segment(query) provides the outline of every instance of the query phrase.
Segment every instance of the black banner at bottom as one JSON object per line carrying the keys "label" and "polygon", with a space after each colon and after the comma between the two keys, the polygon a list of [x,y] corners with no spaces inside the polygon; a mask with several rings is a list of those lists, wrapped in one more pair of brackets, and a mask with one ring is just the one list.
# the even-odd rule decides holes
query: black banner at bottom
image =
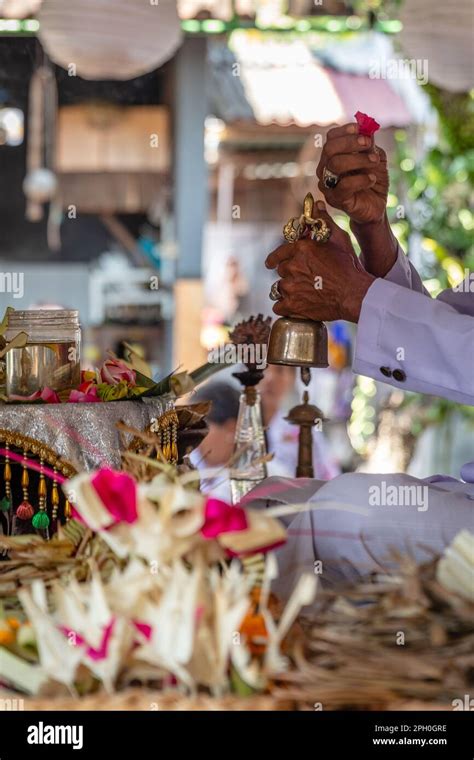
{"label": "black banner at bottom", "polygon": [[244,757],[260,750],[267,752],[278,750],[278,758],[290,753],[290,760],[307,755],[310,760],[317,757],[331,757],[330,753],[350,752],[362,757],[381,757],[432,758],[445,757],[472,760],[474,753],[472,713],[467,711],[397,712],[169,712],[162,711],[132,712],[34,712],[18,710],[0,711],[0,760],[15,760],[32,757],[87,758],[106,753],[107,760],[129,758],[132,752],[141,757],[151,753],[155,756],[165,753],[181,757],[184,752],[213,757],[238,752]]}

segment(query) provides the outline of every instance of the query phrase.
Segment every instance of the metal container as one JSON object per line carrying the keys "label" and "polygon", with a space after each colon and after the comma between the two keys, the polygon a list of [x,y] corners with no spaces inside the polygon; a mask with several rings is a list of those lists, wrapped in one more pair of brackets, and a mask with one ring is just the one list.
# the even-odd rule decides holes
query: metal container
{"label": "metal container", "polygon": [[81,333],[78,310],[26,310],[12,312],[9,317],[8,326],[5,336],[8,342],[20,332],[25,332],[28,338],[25,348],[13,348],[6,354],[6,388],[7,396],[29,396],[39,390],[48,387],[57,392],[64,391],[76,387],[80,384],[80,361]]}

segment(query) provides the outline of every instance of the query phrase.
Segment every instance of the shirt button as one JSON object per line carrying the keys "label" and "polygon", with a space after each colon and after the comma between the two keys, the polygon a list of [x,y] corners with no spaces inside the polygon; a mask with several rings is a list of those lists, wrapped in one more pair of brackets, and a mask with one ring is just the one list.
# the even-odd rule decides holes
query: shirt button
{"label": "shirt button", "polygon": [[391,377],[392,376],[392,372],[389,367],[380,367],[380,371],[383,375],[387,377]]}
{"label": "shirt button", "polygon": [[406,379],[406,374],[403,370],[397,369],[396,368],[393,372],[393,378],[398,381],[403,383]]}

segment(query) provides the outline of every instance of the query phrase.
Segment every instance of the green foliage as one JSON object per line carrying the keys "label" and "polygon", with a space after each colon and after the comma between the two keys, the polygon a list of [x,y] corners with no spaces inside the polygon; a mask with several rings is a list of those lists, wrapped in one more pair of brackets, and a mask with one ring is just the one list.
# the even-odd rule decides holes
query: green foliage
{"label": "green foliage", "polygon": [[[396,235],[406,250],[411,232],[417,232],[422,238],[422,244],[425,254],[420,273],[433,295],[460,282],[464,277],[465,269],[474,270],[474,189],[474,102],[472,93],[464,94],[447,93],[431,85],[427,85],[426,89],[439,116],[440,132],[438,143],[421,156],[408,144],[407,133],[401,129],[395,133],[396,143],[395,167],[391,169],[391,186],[388,202],[389,217]],[[411,432],[417,436],[428,426],[442,424],[456,409],[474,424],[474,408],[456,404],[445,399],[414,393],[406,393],[402,407],[410,406],[413,414]],[[360,377],[354,397],[351,425],[353,443],[359,452],[364,453],[366,444],[371,435],[370,428],[364,416],[368,410],[373,414],[373,389]]]}
{"label": "green foliage", "polygon": [[431,100],[432,104],[437,111],[445,138],[451,146],[452,151],[456,154],[461,154],[474,149],[474,101],[473,92],[467,93],[453,93],[440,89],[429,82],[424,88]]}
{"label": "green foliage", "polygon": [[408,146],[406,133],[400,129],[396,134],[397,146],[395,168],[392,172],[392,186],[395,190],[389,198],[391,220],[398,226],[397,232],[405,245],[410,232],[419,232],[423,239],[423,247],[426,252],[426,262],[421,275],[436,279],[434,291],[451,286],[463,279],[464,269],[474,267],[474,215],[471,210],[474,204],[474,141],[472,135],[467,136],[465,128],[470,116],[470,129],[474,134],[474,125],[472,121],[473,101],[471,95],[446,96],[439,90],[430,86],[438,104],[456,104],[452,112],[440,114],[440,141],[420,158],[416,156],[414,149]]}
{"label": "green foliage", "polygon": [[404,0],[353,0],[350,4],[355,13],[362,15],[370,12],[377,13],[392,14],[399,10]]}

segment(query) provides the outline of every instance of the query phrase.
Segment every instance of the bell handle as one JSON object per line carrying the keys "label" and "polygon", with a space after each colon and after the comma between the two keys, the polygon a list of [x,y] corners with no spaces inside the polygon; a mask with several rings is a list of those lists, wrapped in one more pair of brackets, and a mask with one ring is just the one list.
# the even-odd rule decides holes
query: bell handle
{"label": "bell handle", "polygon": [[311,192],[308,192],[304,198],[303,207],[303,214],[306,220],[312,222],[314,221],[313,216],[314,202],[314,198]]}

